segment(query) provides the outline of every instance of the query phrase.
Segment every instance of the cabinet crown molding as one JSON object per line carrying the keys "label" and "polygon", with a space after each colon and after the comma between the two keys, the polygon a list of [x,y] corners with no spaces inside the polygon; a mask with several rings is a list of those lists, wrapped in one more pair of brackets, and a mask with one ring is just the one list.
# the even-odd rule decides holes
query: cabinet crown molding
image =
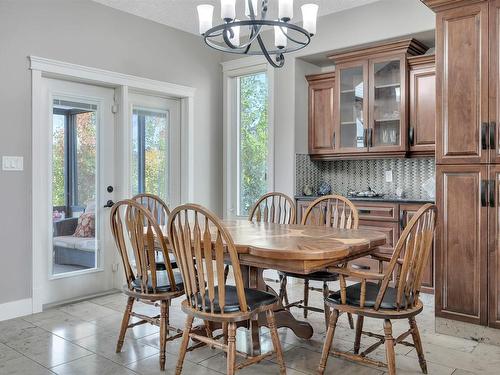
{"label": "cabinet crown molding", "polygon": [[434,54],[430,54],[428,55],[412,56],[407,59],[410,68],[420,67],[427,66],[435,66],[435,64],[436,58]]}
{"label": "cabinet crown molding", "polygon": [[351,48],[328,56],[328,58],[332,60],[336,63],[339,63],[373,57],[377,55],[402,53],[412,56],[424,54],[428,49],[428,47],[419,41],[413,38],[374,44],[367,46],[360,46],[356,48]]}
{"label": "cabinet crown molding", "polygon": [[471,5],[471,4],[484,2],[489,0],[419,0],[428,7],[435,12],[443,11],[444,10],[456,8],[467,5]]}
{"label": "cabinet crown molding", "polygon": [[335,72],[327,72],[329,73],[325,73],[306,75],[305,77],[308,82],[322,81],[331,79],[335,79]]}

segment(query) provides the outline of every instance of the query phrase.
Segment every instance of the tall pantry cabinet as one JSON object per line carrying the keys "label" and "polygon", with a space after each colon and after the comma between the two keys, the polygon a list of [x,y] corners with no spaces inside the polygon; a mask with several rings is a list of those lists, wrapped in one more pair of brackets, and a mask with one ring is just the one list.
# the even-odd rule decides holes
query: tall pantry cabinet
{"label": "tall pantry cabinet", "polygon": [[500,156],[498,119],[500,115],[499,46],[500,38],[500,0],[421,0],[436,12],[436,185],[436,200],[439,210],[439,217],[436,239],[439,244],[436,256],[436,316],[500,328],[500,255],[499,236]]}

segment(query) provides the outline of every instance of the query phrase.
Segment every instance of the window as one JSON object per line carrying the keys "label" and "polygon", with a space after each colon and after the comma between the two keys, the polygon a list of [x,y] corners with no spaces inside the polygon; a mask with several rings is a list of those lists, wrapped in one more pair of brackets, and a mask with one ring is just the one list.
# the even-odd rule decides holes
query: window
{"label": "window", "polygon": [[224,140],[225,146],[224,171],[226,178],[225,201],[225,216],[230,217],[246,217],[254,204],[259,197],[273,189],[273,157],[272,106],[272,85],[272,70],[263,65],[259,65],[225,72],[225,109],[226,117]]}
{"label": "window", "polygon": [[238,195],[237,216],[247,216],[251,208],[258,198],[269,190],[267,181],[268,169],[268,93],[267,76],[265,72],[238,77],[238,158]]}
{"label": "window", "polygon": [[168,111],[163,111],[134,108],[132,115],[132,191],[133,195],[146,192],[157,195],[168,201],[169,194],[169,183],[168,179],[169,173],[168,157],[169,153],[168,146],[168,119]]}

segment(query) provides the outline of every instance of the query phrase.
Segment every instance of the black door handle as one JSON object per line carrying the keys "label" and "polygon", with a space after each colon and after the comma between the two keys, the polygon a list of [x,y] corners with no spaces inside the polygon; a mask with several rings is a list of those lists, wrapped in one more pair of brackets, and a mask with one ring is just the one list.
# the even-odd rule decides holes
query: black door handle
{"label": "black door handle", "polygon": [[110,208],[114,206],[112,205],[116,204],[112,201],[114,200],[108,200],[104,206],[102,207],[106,208]]}
{"label": "black door handle", "polygon": [[409,142],[410,146],[414,146],[414,127],[411,127],[409,131]]}
{"label": "black door handle", "polygon": [[488,123],[483,122],[481,126],[481,141],[482,149],[484,150],[488,149],[487,136],[487,131]]}
{"label": "black door handle", "polygon": [[489,183],[489,201],[490,207],[495,207],[495,200],[496,192],[495,185],[495,180],[490,180]]}
{"label": "black door handle", "polygon": [[494,121],[490,123],[490,129],[489,127],[490,135],[490,149],[491,149],[495,150],[496,148],[495,135],[496,137],[496,121],[495,123]]}
{"label": "black door handle", "polygon": [[484,180],[482,180],[481,183],[481,206],[483,207],[487,207],[487,195],[488,185],[488,181]]}

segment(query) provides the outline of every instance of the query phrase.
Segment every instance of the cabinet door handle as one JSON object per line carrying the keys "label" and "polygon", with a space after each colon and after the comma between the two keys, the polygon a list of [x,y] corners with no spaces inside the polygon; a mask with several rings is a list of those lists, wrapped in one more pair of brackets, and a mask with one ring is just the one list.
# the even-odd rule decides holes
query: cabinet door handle
{"label": "cabinet door handle", "polygon": [[482,149],[484,150],[488,149],[487,137],[487,133],[488,123],[483,122],[481,126],[481,139]]}
{"label": "cabinet door handle", "polygon": [[404,228],[404,211],[401,210],[400,213],[399,224],[400,222],[400,228],[403,232]]}
{"label": "cabinet door handle", "polygon": [[368,135],[369,143],[369,147],[373,147],[373,129],[369,128],[371,129],[368,129]]}
{"label": "cabinet door handle", "polygon": [[484,180],[482,180],[481,183],[481,206],[483,207],[487,207],[487,195],[488,185],[488,181]]}
{"label": "cabinet door handle", "polygon": [[367,133],[368,129],[363,129],[363,146],[364,148],[368,147]]}
{"label": "cabinet door handle", "polygon": [[333,131],[332,142],[332,146],[334,150],[336,147],[336,133],[337,132]]}
{"label": "cabinet door handle", "polygon": [[412,146],[414,146],[414,127],[411,127],[409,130],[409,144]]}
{"label": "cabinet door handle", "polygon": [[490,207],[495,207],[495,194],[496,196],[495,180],[490,180],[489,183],[489,203]]}
{"label": "cabinet door handle", "polygon": [[365,209],[359,209],[358,212],[360,214],[370,214],[371,212],[371,210]]}
{"label": "cabinet door handle", "polygon": [[490,149],[495,150],[496,148],[496,140],[495,142],[496,134],[496,122],[492,121],[490,124],[489,130],[490,140]]}

